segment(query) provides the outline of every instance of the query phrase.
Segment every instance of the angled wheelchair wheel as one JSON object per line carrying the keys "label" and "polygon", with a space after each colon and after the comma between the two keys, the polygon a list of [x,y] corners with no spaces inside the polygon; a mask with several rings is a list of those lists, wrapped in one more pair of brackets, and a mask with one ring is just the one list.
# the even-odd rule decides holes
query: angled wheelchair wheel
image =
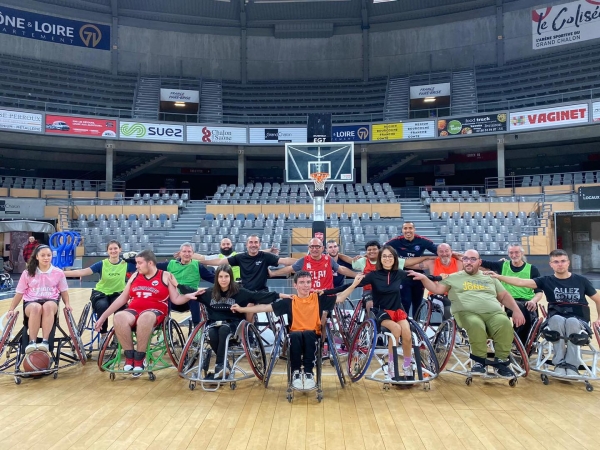
{"label": "angled wheelchair wheel", "polygon": [[443,371],[452,354],[456,338],[456,324],[454,319],[448,319],[441,324],[432,340],[432,346],[434,354],[438,362],[440,372]]}
{"label": "angled wheelchair wheel", "polygon": [[88,322],[89,316],[90,318],[91,306],[91,302],[88,302],[84,307],[77,324],[77,329],[79,333],[80,336],[82,336]]}
{"label": "angled wheelchair wheel", "polygon": [[[429,339],[423,329],[413,320],[409,318],[408,319],[413,337],[413,346],[419,349],[419,355],[415,355],[415,360],[418,356],[420,367],[417,367],[417,371],[420,372],[422,367],[424,369],[429,373],[435,375],[439,374],[439,363],[434,350]],[[422,379],[421,374],[419,374],[419,379]]]}
{"label": "angled wheelchair wheel", "polygon": [[[105,367],[111,366],[117,363],[119,358],[120,346],[116,344],[115,333],[114,329],[111,329],[108,334],[101,349],[99,354],[97,363],[100,371],[104,372],[106,370]],[[115,346],[110,344],[115,340]]]}
{"label": "angled wheelchair wheel", "polygon": [[430,299],[424,299],[419,306],[415,315],[414,320],[418,323],[421,328],[425,329],[429,326],[431,318],[432,310],[432,305]]}
{"label": "angled wheelchair wheel", "polygon": [[519,376],[526,377],[529,373],[530,368],[528,355],[524,347],[516,333],[515,332],[513,342],[509,356],[509,359],[512,366],[513,371]]}
{"label": "angled wheelchair wheel", "polygon": [[265,376],[266,366],[267,365],[265,352],[262,340],[259,332],[254,324],[245,321],[244,325],[241,331],[241,335],[242,345],[247,358],[253,372],[259,380],[263,381]]}
{"label": "angled wheelchair wheel", "polygon": [[340,364],[335,341],[334,336],[334,332],[330,325],[326,325],[326,336],[328,348],[332,363],[336,371],[341,387],[344,388],[346,384],[344,374],[342,368]]}
{"label": "angled wheelchair wheel", "polygon": [[535,344],[538,339],[542,327],[546,321],[542,318],[538,318],[535,322],[531,328],[527,341],[524,345],[527,355],[531,355],[534,349]]}
{"label": "angled wheelchair wheel", "polygon": [[357,382],[365,375],[375,351],[377,337],[376,322],[372,319],[367,319],[357,329],[349,350],[347,366],[349,376],[352,382]]}
{"label": "angled wheelchair wheel", "polygon": [[267,388],[269,383],[270,378],[273,372],[275,366],[279,358],[283,345],[283,341],[285,337],[285,331],[283,326],[279,328],[279,329],[276,335],[268,363],[267,369],[265,373],[264,380],[265,388]]}
{"label": "angled wheelchair wheel", "polygon": [[167,351],[172,363],[177,368],[181,359],[186,342],[182,330],[177,322],[169,317],[167,317],[163,323],[163,330],[167,347]]}
{"label": "angled wheelchair wheel", "polygon": [[198,360],[201,349],[202,334],[206,325],[206,321],[204,320],[194,328],[188,337],[179,360],[178,369],[179,374],[185,373],[198,363]]}
{"label": "angled wheelchair wheel", "polygon": [[0,359],[2,356],[5,348],[9,341],[11,340],[12,332],[16,323],[19,313],[18,311],[15,311],[14,315],[8,319],[6,323],[3,327],[2,335],[0,337]]}
{"label": "angled wheelchair wheel", "polygon": [[84,350],[84,346],[81,337],[80,333],[78,331],[77,325],[74,320],[72,313],[65,308],[63,310],[70,336],[73,349],[79,360],[84,366],[87,361],[87,357]]}

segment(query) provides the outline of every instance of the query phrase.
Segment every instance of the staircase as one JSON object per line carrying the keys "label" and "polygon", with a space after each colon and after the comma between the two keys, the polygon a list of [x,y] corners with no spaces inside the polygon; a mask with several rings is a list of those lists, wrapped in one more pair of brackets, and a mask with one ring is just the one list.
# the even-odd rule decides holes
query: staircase
{"label": "staircase", "polygon": [[68,231],[70,228],[69,223],[69,219],[71,215],[72,207],[67,204],[58,207],[58,216],[57,231]]}
{"label": "staircase", "polygon": [[172,228],[165,230],[162,235],[160,242],[154,243],[154,253],[162,255],[173,255],[180,247],[183,242],[191,242],[194,235],[206,212],[206,204],[202,202],[190,201],[185,209],[181,210],[178,220],[174,223]]}
{"label": "staircase", "polygon": [[419,156],[415,153],[410,154],[406,155],[401,159],[380,172],[374,176],[368,181],[371,183],[375,183],[383,181],[387,177]]}
{"label": "staircase", "polygon": [[222,123],[223,119],[222,92],[222,85],[220,81],[209,81],[203,80],[201,93],[200,118],[200,123],[208,123],[215,124]]}
{"label": "staircase", "polygon": [[115,181],[122,181],[124,182],[134,178],[148,171],[152,168],[160,164],[164,161],[168,159],[168,156],[162,155],[152,156],[144,161],[123,173],[115,177]]}
{"label": "staircase", "polygon": [[403,120],[408,119],[409,111],[409,104],[410,82],[407,76],[403,77],[389,78],[386,93],[384,112],[384,121]]}
{"label": "staircase", "polygon": [[474,70],[453,72],[452,76],[451,111],[452,115],[463,114],[472,114],[477,112],[477,95]]}
{"label": "staircase", "polygon": [[161,80],[157,77],[141,77],[137,85],[137,90],[135,100],[133,116],[136,119],[158,120],[159,110]]}
{"label": "staircase", "polygon": [[440,235],[438,227],[431,220],[430,215],[426,207],[422,204],[419,199],[408,199],[400,202],[401,204],[401,216],[403,220],[413,222],[415,226],[416,233],[433,241],[437,245],[438,245],[444,242],[444,237]]}

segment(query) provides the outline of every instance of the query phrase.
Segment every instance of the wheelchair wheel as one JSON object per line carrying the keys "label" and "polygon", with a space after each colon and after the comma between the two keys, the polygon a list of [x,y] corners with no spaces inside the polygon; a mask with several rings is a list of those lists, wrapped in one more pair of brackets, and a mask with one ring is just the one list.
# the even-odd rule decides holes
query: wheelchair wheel
{"label": "wheelchair wheel", "polygon": [[534,346],[539,336],[541,328],[545,321],[544,319],[538,318],[534,323],[531,329],[526,343],[524,343],[526,352],[528,356],[531,355],[534,349]]}
{"label": "wheelchair wheel", "polygon": [[[437,357],[428,337],[421,327],[413,320],[409,318],[408,320],[410,325],[411,331],[414,339],[416,335],[416,342],[413,342],[413,346],[419,349],[419,355],[415,355],[415,359],[419,359],[416,371],[421,372],[421,367],[431,374],[437,375],[440,371]],[[419,379],[423,378],[419,372]]]}
{"label": "wheelchair wheel", "polygon": [[[111,329],[108,334],[100,351],[98,358],[98,366],[100,371],[104,372],[105,370],[104,366],[110,363],[114,363],[118,357],[119,359],[120,346],[118,345],[111,346],[111,342],[115,339],[115,333],[114,329]],[[110,379],[113,379],[112,375]]]}
{"label": "wheelchair wheel", "polygon": [[0,358],[2,357],[6,344],[10,341],[15,324],[19,315],[19,311],[15,311],[14,315],[10,318],[8,320],[6,324],[3,328],[2,334],[0,337]]}
{"label": "wheelchair wheel", "polygon": [[182,330],[177,322],[169,317],[167,317],[163,323],[163,330],[167,347],[167,351],[172,362],[175,367],[178,367],[186,342]]}
{"label": "wheelchair wheel", "polygon": [[241,332],[242,345],[251,368],[255,375],[260,381],[264,380],[266,368],[266,356],[262,340],[260,335],[253,323],[245,322]]}
{"label": "wheelchair wheel", "polygon": [[281,326],[276,334],[274,343],[272,349],[267,369],[265,373],[264,380],[265,388],[267,388],[269,383],[270,378],[273,372],[274,368],[276,364],[283,346],[283,342],[285,334],[284,326]]}
{"label": "wheelchair wheel", "polygon": [[82,364],[85,365],[87,361],[87,356],[84,351],[84,346],[76,324],[73,317],[71,312],[65,308],[63,310],[70,336],[71,340],[71,344],[73,348],[74,352]]}
{"label": "wheelchair wheel", "polygon": [[331,356],[330,362],[331,361],[335,369],[342,388],[346,387],[345,386],[345,379],[344,374],[342,368],[340,364],[334,337],[334,332],[329,324],[326,328],[326,336],[329,353]]}
{"label": "wheelchair wheel", "polygon": [[359,381],[365,374],[368,368],[374,354],[377,337],[376,324],[373,319],[367,319],[359,326],[353,339],[349,349],[347,367],[349,375],[353,383]]}
{"label": "wheelchair wheel", "polygon": [[421,304],[417,309],[417,311],[413,319],[418,323],[421,328],[426,329],[428,328],[430,323],[432,311],[432,302],[428,299],[424,299]]}
{"label": "wheelchair wheel", "polygon": [[91,306],[91,302],[88,302],[84,307],[84,308],[82,312],[77,325],[77,329],[80,336],[82,336],[85,328],[88,322],[88,319],[90,314]]}
{"label": "wheelchair wheel", "polygon": [[528,355],[524,347],[516,333],[515,332],[511,351],[509,357],[510,362],[517,374],[517,376],[521,376],[526,377],[529,373],[530,368]]}
{"label": "wheelchair wheel", "polygon": [[198,358],[201,350],[201,338],[207,321],[203,321],[195,327],[189,335],[182,352],[177,369],[180,375],[187,372],[189,370],[198,362]]}
{"label": "wheelchair wheel", "polygon": [[450,319],[443,322],[438,329],[432,340],[432,345],[434,354],[438,362],[440,372],[443,371],[451,356],[454,347],[456,336],[456,325],[454,319]]}

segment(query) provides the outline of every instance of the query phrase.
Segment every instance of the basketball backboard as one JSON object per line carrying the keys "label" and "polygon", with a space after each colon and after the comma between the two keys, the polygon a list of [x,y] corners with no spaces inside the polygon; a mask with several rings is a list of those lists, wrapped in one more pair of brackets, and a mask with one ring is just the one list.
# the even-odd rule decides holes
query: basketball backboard
{"label": "basketball backboard", "polygon": [[311,183],[310,173],[319,172],[328,172],[330,175],[326,182],[331,183],[354,183],[354,143],[285,143],[285,182],[290,183]]}

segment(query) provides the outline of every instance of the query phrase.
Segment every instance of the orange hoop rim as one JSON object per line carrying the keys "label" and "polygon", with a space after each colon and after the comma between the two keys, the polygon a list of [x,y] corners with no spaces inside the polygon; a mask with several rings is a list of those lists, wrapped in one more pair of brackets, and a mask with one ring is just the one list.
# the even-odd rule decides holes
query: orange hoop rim
{"label": "orange hoop rim", "polygon": [[313,173],[308,174],[315,182],[316,183],[322,183],[327,179],[328,179],[330,174],[327,172],[317,172]]}

